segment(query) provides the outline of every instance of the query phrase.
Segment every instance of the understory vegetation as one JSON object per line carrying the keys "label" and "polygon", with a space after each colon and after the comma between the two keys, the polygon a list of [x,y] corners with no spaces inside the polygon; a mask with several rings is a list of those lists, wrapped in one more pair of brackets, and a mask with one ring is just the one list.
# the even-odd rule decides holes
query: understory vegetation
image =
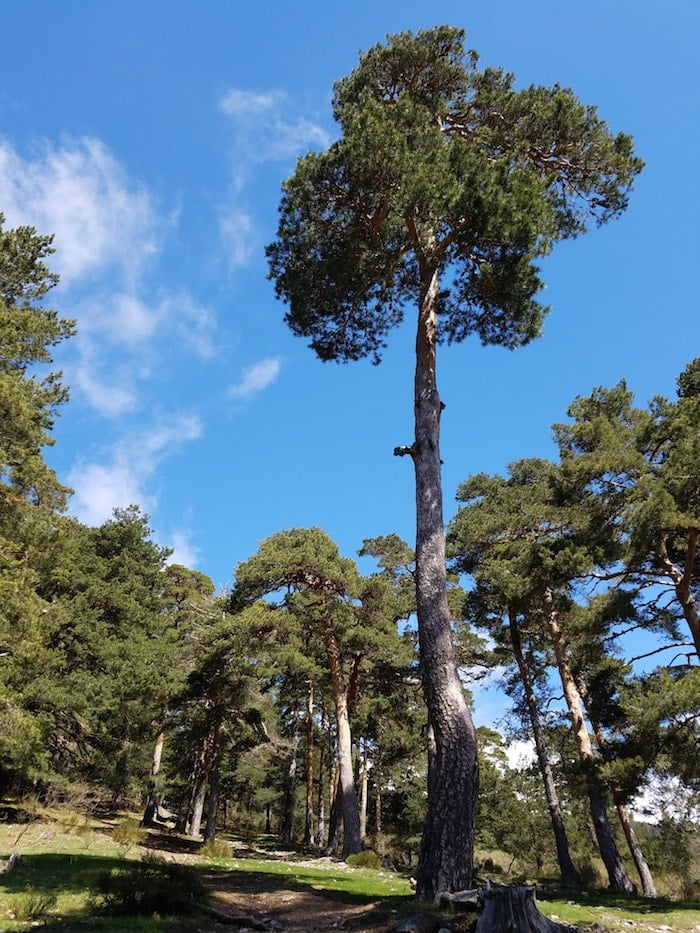
{"label": "understory vegetation", "polygon": [[[23,858],[11,872],[0,875],[0,930],[17,933],[37,925],[55,932],[80,929],[145,933],[167,930],[169,922],[200,924],[206,919],[200,908],[216,903],[216,887],[209,882],[212,874],[225,877],[231,889],[278,891],[316,891],[337,899],[339,916],[345,905],[371,905],[387,919],[410,914],[415,908],[409,872],[383,867],[376,856],[371,865],[353,867],[340,860],[314,856],[295,849],[278,849],[278,840],[265,836],[253,840],[225,834],[216,850],[190,838],[156,831],[145,835],[126,851],[119,829],[130,817],[120,814],[103,819],[88,819],[74,811],[59,809],[39,812],[35,806],[30,822],[0,824],[0,853],[19,852]],[[554,884],[540,887],[538,897],[542,912],[582,927],[601,922],[612,933],[634,927],[651,931],[666,927],[677,931],[692,931],[700,921],[700,905],[662,899],[624,898],[603,893],[563,891]],[[506,883],[514,878],[508,871],[509,856],[502,851],[478,852],[482,870],[497,883]],[[19,806],[12,815],[21,816],[26,812]]]}

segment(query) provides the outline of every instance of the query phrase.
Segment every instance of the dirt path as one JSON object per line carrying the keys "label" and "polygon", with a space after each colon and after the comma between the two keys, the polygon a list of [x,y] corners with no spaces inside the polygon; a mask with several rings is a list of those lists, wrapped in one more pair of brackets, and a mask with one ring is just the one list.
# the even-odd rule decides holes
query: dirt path
{"label": "dirt path", "polygon": [[387,933],[393,918],[379,907],[378,903],[363,904],[349,903],[329,894],[292,883],[276,882],[269,877],[261,879],[223,872],[212,872],[206,876],[206,884],[212,896],[212,905],[225,912],[239,912],[260,920],[271,921],[270,928],[279,931],[304,931],[308,933],[342,929],[351,930],[355,933]]}

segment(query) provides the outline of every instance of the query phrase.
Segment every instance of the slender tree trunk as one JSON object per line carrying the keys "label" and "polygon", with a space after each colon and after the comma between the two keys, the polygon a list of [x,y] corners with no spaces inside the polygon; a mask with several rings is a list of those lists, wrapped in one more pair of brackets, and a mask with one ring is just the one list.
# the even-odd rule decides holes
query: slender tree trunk
{"label": "slender tree trunk", "polygon": [[196,836],[200,835],[201,826],[208,782],[208,774],[201,770],[197,777],[194,789],[191,814],[189,819],[188,834],[192,836]]}
{"label": "slender tree trunk", "polygon": [[472,880],[475,820],[479,781],[476,733],[456,666],[450,616],[446,594],[445,535],[443,516],[440,448],[440,422],[442,405],[436,384],[436,349],[438,280],[437,267],[430,267],[422,260],[414,394],[415,440],[410,450],[398,449],[396,453],[410,453],[414,464],[416,485],[416,590],[422,685],[435,740],[435,764],[430,770],[427,811],[422,840],[416,892],[421,901],[436,901],[442,893],[470,888]]}
{"label": "slender tree trunk", "polygon": [[[320,848],[324,846],[326,831],[326,798],[325,789],[326,785],[325,780],[326,744],[322,742],[319,749],[319,770],[318,793],[318,802],[317,811],[318,815],[317,828],[317,843]],[[327,725],[325,711],[322,715],[322,726]]]}
{"label": "slender tree trunk", "polygon": [[545,622],[551,639],[564,694],[572,725],[572,731],[584,768],[589,800],[590,813],[594,828],[599,851],[607,872],[611,889],[617,893],[636,894],[636,887],[629,877],[614,839],[607,813],[604,791],[597,773],[597,761],[586,723],[581,698],[570,667],[568,653],[553,603],[551,591],[547,590],[543,599]]}
{"label": "slender tree trunk", "polygon": [[164,730],[162,728],[158,733],[155,740],[152,756],[151,773],[151,777],[155,778],[159,775],[161,767],[162,755],[164,746],[165,734]]}
{"label": "slender tree trunk", "polygon": [[214,842],[216,837],[219,794],[219,758],[212,766],[209,782],[209,791],[207,801],[207,818],[205,831],[203,837],[203,842]]}
{"label": "slender tree trunk", "polygon": [[154,826],[157,816],[159,800],[156,784],[152,780],[149,785],[149,790],[142,820],[142,826],[147,827]]}
{"label": "slender tree trunk", "polygon": [[374,808],[375,822],[375,833],[377,841],[377,847],[382,846],[381,840],[382,830],[382,789],[381,774],[375,771],[375,781],[374,785],[375,791],[375,804]]}
{"label": "slender tree trunk", "polygon": [[309,846],[314,844],[313,786],[314,782],[313,755],[314,750],[313,743],[313,722],[314,690],[313,683],[310,679],[307,683],[305,732],[305,787],[306,791],[305,804],[304,845]]}
{"label": "slender tree trunk", "polygon": [[217,722],[211,728],[209,733],[204,740],[194,792],[189,828],[189,835],[196,836],[200,834],[204,805],[210,777],[218,762],[220,754],[221,736],[221,724]]}
{"label": "slender tree trunk", "polygon": [[[645,897],[656,897],[656,889],[652,874],[643,852],[626,807],[622,801],[621,795],[618,787],[612,786],[612,792],[619,820],[631,855],[638,873],[642,886],[642,892]],[[591,722],[599,749],[603,750],[606,743],[605,736],[599,722],[591,718]],[[577,684],[585,706],[589,708],[589,697],[586,684],[578,677]]]}
{"label": "slender tree trunk", "polygon": [[328,837],[328,849],[329,853],[335,855],[340,851],[340,830],[342,819],[342,787],[340,781],[339,770],[335,762],[331,772],[330,793],[330,807]]}
{"label": "slender tree trunk", "polygon": [[657,897],[653,876],[642,850],[627,809],[622,803],[616,801],[616,807],[619,819],[631,854],[641,881],[643,896],[648,897]]}
{"label": "slender tree trunk", "polygon": [[536,751],[538,763],[544,786],[554,836],[557,855],[562,881],[569,885],[581,884],[581,878],[572,861],[563,818],[553,775],[548,756],[540,721],[540,713],[529,668],[523,654],[519,630],[513,613],[509,610],[508,616],[511,642],[523,685]]}
{"label": "slender tree trunk", "polygon": [[293,832],[296,797],[297,771],[297,756],[299,741],[298,722],[295,718],[294,731],[291,753],[286,777],[285,796],[285,805],[284,820],[282,832],[282,838],[285,843],[291,844],[293,840]]}
{"label": "slender tree trunk", "polygon": [[367,820],[368,790],[368,767],[366,749],[366,742],[361,745],[360,764],[360,801],[359,805],[360,823],[360,838],[363,846],[366,838]]}
{"label": "slender tree trunk", "polygon": [[352,755],[352,743],[347,701],[347,695],[337,642],[331,634],[326,636],[326,645],[336,716],[338,751],[338,763],[340,786],[342,797],[344,835],[343,842],[343,855],[360,852],[362,848],[358,803],[354,779]]}

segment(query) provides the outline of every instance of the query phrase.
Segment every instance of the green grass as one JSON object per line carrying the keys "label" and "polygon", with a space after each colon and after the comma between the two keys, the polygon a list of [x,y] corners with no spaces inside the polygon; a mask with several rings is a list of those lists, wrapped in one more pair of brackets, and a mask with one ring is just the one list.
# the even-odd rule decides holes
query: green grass
{"label": "green grass", "polygon": [[655,930],[665,926],[674,933],[687,933],[700,929],[700,903],[674,902],[662,899],[633,898],[610,894],[593,895],[572,897],[560,896],[550,898],[546,895],[538,895],[538,904],[542,913],[573,925],[581,924],[588,925],[595,923],[601,924],[610,933],[629,933],[630,929]]}
{"label": "green grass", "polygon": [[[147,851],[141,846],[134,846],[126,853],[111,836],[112,825],[64,815],[49,814],[26,824],[0,824],[0,858],[6,858],[12,851],[22,853],[21,867],[9,875],[0,875],[0,930],[7,933],[31,930],[31,921],[10,916],[13,908],[40,906],[45,895],[47,912],[38,922],[50,931],[95,930],[112,933],[163,933],[166,923],[150,917],[105,917],[93,901],[100,874],[136,863]],[[253,858],[187,857],[203,872],[221,871],[240,880],[242,889],[259,882],[270,892],[290,888],[319,890],[346,903],[381,902],[385,908],[403,914],[415,909],[408,879],[399,873],[353,867],[324,858],[315,859],[277,850],[268,854],[258,849]],[[597,922],[611,933],[623,933],[635,928],[636,933],[651,933],[665,927],[677,933],[689,933],[700,929],[700,904],[599,895],[581,896],[543,893],[537,896],[541,912],[583,929]]]}
{"label": "green grass", "polygon": [[262,859],[234,858],[218,864],[222,869],[251,875],[266,876],[278,883],[281,878],[286,882],[344,896],[345,899],[410,898],[412,894],[408,879],[391,872],[359,868],[351,868],[342,863],[329,863],[319,859],[319,867],[311,867],[305,862],[300,864],[293,861],[269,861]]}

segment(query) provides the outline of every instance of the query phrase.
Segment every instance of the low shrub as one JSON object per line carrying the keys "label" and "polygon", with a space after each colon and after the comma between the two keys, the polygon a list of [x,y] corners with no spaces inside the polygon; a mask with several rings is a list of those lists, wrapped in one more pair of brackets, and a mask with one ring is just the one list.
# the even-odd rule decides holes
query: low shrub
{"label": "low shrub", "polygon": [[193,911],[196,901],[204,899],[205,893],[197,872],[187,866],[162,862],[153,857],[141,862],[102,872],[97,880],[96,901],[110,913],[134,915],[171,914],[186,914]]}
{"label": "low shrub", "polygon": [[13,895],[8,900],[8,907],[13,918],[20,921],[38,921],[44,919],[49,912],[56,906],[57,897],[55,893],[45,891],[41,892],[34,889],[30,884],[24,891]]}
{"label": "low shrub", "polygon": [[134,818],[127,818],[115,826],[112,832],[112,837],[114,841],[119,847],[120,856],[124,857],[129,850],[131,848],[145,842],[148,837],[147,831],[141,827],[139,821]]}
{"label": "low shrub", "polygon": [[347,856],[345,861],[350,867],[357,868],[366,868],[378,870],[382,867],[381,860],[377,853],[370,849],[366,849],[358,853]]}
{"label": "low shrub", "polygon": [[222,859],[231,858],[233,854],[231,846],[228,842],[224,840],[214,839],[207,842],[200,848],[200,856],[211,859]]}

